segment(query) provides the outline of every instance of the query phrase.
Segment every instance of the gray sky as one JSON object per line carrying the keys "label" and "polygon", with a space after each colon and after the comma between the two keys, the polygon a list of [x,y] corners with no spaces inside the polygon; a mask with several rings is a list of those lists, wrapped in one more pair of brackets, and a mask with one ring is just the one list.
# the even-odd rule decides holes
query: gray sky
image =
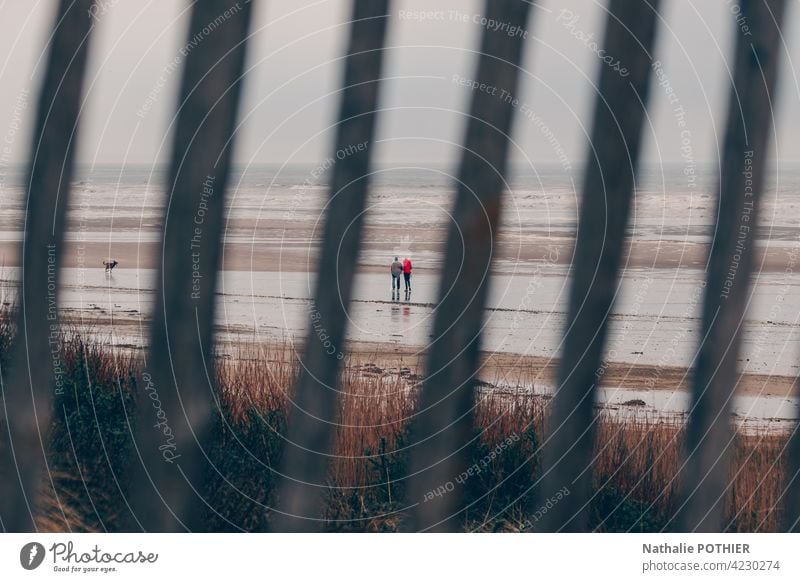
{"label": "gray sky", "polygon": [[[350,3],[342,0],[257,0],[237,151],[238,162],[316,162],[329,154],[343,51]],[[166,161],[170,141],[168,131],[180,74],[164,72],[186,41],[188,2],[177,0],[99,0],[98,27],[94,41],[79,156],[82,163],[150,163]],[[385,109],[378,126],[381,161],[451,163],[457,156],[470,91],[453,82],[453,75],[471,78],[480,27],[471,17],[482,12],[483,1],[407,0],[393,3],[382,103]],[[556,139],[574,167],[584,157],[594,93],[593,84],[602,65],[598,56],[577,37],[592,34],[601,39],[605,1],[570,0],[544,3],[533,14],[520,96],[530,115],[517,115],[515,161],[557,162]],[[730,5],[723,0],[666,0],[656,55],[685,113],[695,159],[716,160],[716,136],[722,131],[730,72],[728,66],[735,27]],[[11,163],[22,162],[27,154],[32,115],[42,67],[41,50],[51,25],[55,0],[0,0],[0,134],[4,134]],[[795,64],[800,62],[795,30],[789,31],[777,107],[777,158],[792,163],[800,162],[800,103]],[[680,161],[681,138],[674,114],[662,87],[652,86],[650,127],[646,128],[646,161]],[[439,10],[438,20],[420,22],[405,12]],[[578,18],[568,29],[562,9],[568,9]],[[797,19],[798,2],[791,2],[789,20]],[[548,140],[544,127],[554,132]]]}

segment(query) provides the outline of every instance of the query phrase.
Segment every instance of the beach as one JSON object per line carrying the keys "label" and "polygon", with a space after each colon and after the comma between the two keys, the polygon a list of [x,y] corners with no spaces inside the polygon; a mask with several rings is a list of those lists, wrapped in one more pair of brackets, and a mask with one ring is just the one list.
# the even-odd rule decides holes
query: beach
{"label": "beach", "polygon": [[[678,169],[661,169],[642,178],[623,261],[624,267],[610,323],[605,365],[597,372],[604,407],[624,406],[657,414],[684,414],[692,407],[687,396],[699,333],[705,264],[713,219],[713,173],[689,189]],[[239,345],[301,345],[307,331],[305,315],[316,285],[315,271],[327,190],[324,182],[308,182],[314,168],[262,167],[240,171],[230,183],[217,319],[220,354],[233,358]],[[514,387],[551,394],[556,384],[561,336],[565,327],[576,219],[579,176],[555,167],[539,172],[519,172],[510,183],[494,261],[482,347],[485,356],[480,381],[499,390]],[[412,361],[422,370],[439,291],[437,285],[453,187],[445,171],[413,167],[377,173],[366,218],[367,228],[350,310],[348,351],[388,372]],[[145,346],[160,254],[161,213],[163,206],[162,173],[146,168],[101,168],[79,172],[70,211],[60,304],[63,322],[122,348],[140,350]],[[752,300],[743,327],[744,338],[735,412],[741,422],[782,428],[799,413],[794,387],[800,360],[796,325],[800,310],[800,285],[792,277],[800,245],[800,205],[784,201],[800,183],[800,174],[790,174],[786,184],[776,185],[766,198],[764,215],[771,226],[759,234]],[[18,272],[22,222],[22,192],[17,187],[0,207],[0,247],[4,299],[12,298]],[[412,297],[395,301],[391,298],[389,264],[394,256],[410,256],[414,263]],[[103,272],[102,260],[112,257],[121,263],[110,275]],[[336,294],[337,281],[327,281],[327,289]]]}

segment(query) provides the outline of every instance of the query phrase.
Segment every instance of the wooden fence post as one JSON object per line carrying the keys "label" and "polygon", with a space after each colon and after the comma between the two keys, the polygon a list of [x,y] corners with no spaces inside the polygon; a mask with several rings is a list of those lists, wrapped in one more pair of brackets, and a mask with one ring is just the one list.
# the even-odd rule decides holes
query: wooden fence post
{"label": "wooden fence post", "polygon": [[729,486],[729,454],[734,444],[731,426],[731,401],[740,378],[738,363],[745,312],[751,298],[750,277],[752,271],[756,229],[774,107],[773,98],[781,40],[781,23],[785,8],[785,0],[742,0],[740,17],[748,29],[737,27],[733,82],[728,107],[728,119],[723,145],[715,229],[711,246],[703,309],[699,351],[693,382],[693,397],[687,433],[688,457],[680,471],[682,503],[678,512],[678,528],[682,531],[715,532],[724,529],[723,518],[725,496]]}
{"label": "wooden fence post", "polygon": [[7,382],[3,384],[2,423],[0,435],[0,526],[7,532],[30,531],[35,529],[34,517],[43,469],[47,470],[46,449],[54,396],[57,386],[61,358],[53,348],[58,345],[59,333],[57,308],[61,266],[64,258],[64,233],[71,186],[88,51],[93,27],[93,0],[60,0],[53,32],[49,40],[47,64],[39,97],[26,189],[25,228],[22,249],[21,278],[15,340]]}
{"label": "wooden fence post", "polygon": [[475,81],[480,86],[474,90],[458,176],[457,191],[446,243],[432,338],[428,350],[426,368],[417,416],[412,425],[410,495],[408,501],[414,507],[410,527],[415,530],[436,531],[456,531],[461,530],[462,492],[448,488],[467,467],[473,432],[473,417],[475,381],[479,367],[482,327],[501,208],[502,193],[506,187],[507,156],[513,117],[520,104],[517,92],[519,69],[526,34],[507,34],[510,29],[525,31],[531,4],[525,0],[486,0],[484,16],[506,26],[496,28],[484,27]]}
{"label": "wooden fence post", "polygon": [[658,16],[658,0],[647,2],[610,0],[604,41],[605,53],[616,56],[628,74],[602,63],[590,145],[584,179],[569,301],[569,313],[558,374],[558,383],[552,404],[549,435],[544,445],[544,473],[538,503],[544,503],[565,486],[571,493],[556,504],[535,527],[547,531],[583,531],[588,527],[587,510],[590,495],[595,416],[594,407],[610,313],[618,290],[621,259],[634,187],[647,99]]}
{"label": "wooden fence post", "polygon": [[201,489],[203,473],[208,466],[204,450],[215,406],[214,340],[215,294],[221,255],[225,190],[228,182],[252,3],[233,0],[197,0],[192,8],[185,59],[169,173],[167,206],[162,239],[163,258],[159,269],[148,359],[139,395],[138,424],[135,439],[137,457],[133,465],[131,508],[136,525],[130,527],[157,532],[201,529],[204,506]]}
{"label": "wooden fence post", "polygon": [[309,331],[301,361],[301,370],[294,396],[278,491],[278,510],[274,514],[272,529],[276,531],[311,531],[319,529],[322,495],[328,466],[331,437],[337,417],[338,378],[345,349],[344,345],[353,283],[357,267],[363,228],[363,213],[367,197],[377,103],[389,6],[389,0],[355,0],[335,145],[335,163],[333,167],[313,303],[308,314]]}

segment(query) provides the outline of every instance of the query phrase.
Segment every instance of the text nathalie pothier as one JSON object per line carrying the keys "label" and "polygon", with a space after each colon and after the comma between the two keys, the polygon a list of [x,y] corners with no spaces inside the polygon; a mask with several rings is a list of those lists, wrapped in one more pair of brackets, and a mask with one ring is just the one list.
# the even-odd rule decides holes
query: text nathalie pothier
{"label": "text nathalie pothier", "polygon": [[667,543],[653,544],[644,543],[641,551],[645,554],[750,554],[750,544],[744,543],[703,543],[691,544],[685,543],[671,544]]}

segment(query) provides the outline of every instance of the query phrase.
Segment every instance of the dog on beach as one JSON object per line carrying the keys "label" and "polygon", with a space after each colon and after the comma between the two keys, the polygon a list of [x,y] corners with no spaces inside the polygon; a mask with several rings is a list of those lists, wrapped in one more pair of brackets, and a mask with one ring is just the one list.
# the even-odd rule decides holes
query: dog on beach
{"label": "dog on beach", "polygon": [[103,263],[106,272],[110,272],[111,271],[119,264],[118,261],[111,259],[107,260],[104,260]]}

